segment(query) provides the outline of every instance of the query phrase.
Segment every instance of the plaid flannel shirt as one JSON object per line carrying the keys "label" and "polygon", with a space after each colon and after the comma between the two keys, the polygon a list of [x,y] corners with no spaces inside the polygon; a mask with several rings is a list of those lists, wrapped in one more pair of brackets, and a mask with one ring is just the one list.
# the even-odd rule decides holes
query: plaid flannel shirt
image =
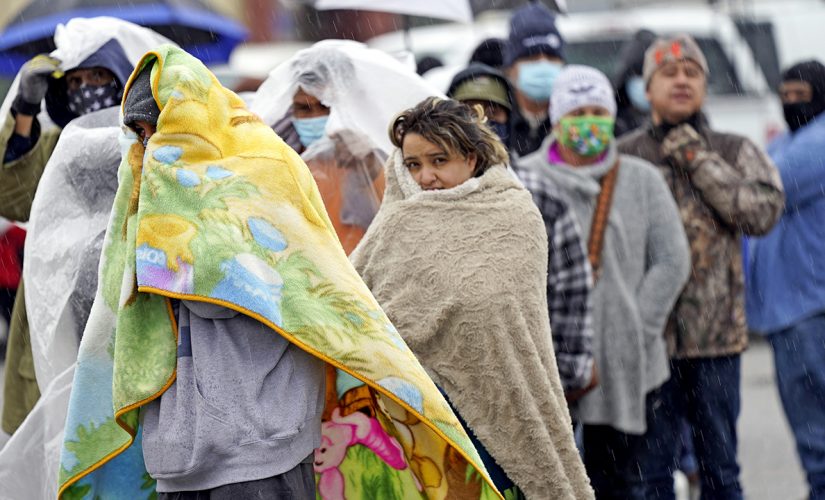
{"label": "plaid flannel shirt", "polygon": [[567,391],[583,388],[590,382],[593,364],[593,332],[591,312],[591,293],[594,285],[585,245],[577,222],[551,181],[531,170],[516,168],[517,175],[531,194],[541,213],[547,231],[549,251],[547,289],[548,307],[557,364],[563,387]]}

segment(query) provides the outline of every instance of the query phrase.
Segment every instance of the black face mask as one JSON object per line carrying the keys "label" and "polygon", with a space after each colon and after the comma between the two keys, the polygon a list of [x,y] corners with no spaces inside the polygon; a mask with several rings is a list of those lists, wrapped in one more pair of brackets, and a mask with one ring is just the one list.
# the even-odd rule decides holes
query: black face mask
{"label": "black face mask", "polygon": [[488,123],[489,127],[493,130],[500,139],[505,146],[509,145],[508,144],[509,138],[509,125],[506,123],[501,123],[493,120],[489,120]]}
{"label": "black face mask", "polygon": [[817,116],[825,111],[825,66],[820,62],[813,60],[809,60],[798,63],[784,71],[782,75],[782,82],[788,82],[795,81],[804,82],[810,85],[812,93],[810,101],[803,103],[783,104],[783,110],[785,119],[791,131],[794,132],[810,123]]}
{"label": "black face mask", "polygon": [[825,111],[825,105],[820,103],[808,102],[798,102],[796,103],[783,104],[783,109],[784,117],[791,131],[794,132],[803,127],[813,120],[816,116]]}

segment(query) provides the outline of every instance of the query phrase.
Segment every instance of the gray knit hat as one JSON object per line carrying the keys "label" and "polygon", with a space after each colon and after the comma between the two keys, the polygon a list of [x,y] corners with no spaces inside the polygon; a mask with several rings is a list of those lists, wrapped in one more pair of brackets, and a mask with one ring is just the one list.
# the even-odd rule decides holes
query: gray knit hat
{"label": "gray knit hat", "polygon": [[614,118],[617,111],[615,95],[611,84],[607,77],[597,69],[588,66],[578,65],[566,65],[554,82],[550,102],[550,113],[551,123],[555,125],[565,115],[574,110],[584,106],[599,106],[607,109]]}
{"label": "gray knit hat", "polygon": [[685,60],[691,60],[698,64],[707,76],[709,70],[707,61],[701,49],[694,39],[689,35],[683,34],[668,38],[659,38],[649,47],[645,53],[643,68],[643,78],[646,84],[649,84],[650,80],[657,69],[663,65],[670,62]]}
{"label": "gray knit hat", "polygon": [[152,64],[147,64],[133,81],[125,97],[123,123],[131,128],[135,122],[140,120],[156,126],[160,112],[158,105],[152,93],[151,84],[151,74]]}

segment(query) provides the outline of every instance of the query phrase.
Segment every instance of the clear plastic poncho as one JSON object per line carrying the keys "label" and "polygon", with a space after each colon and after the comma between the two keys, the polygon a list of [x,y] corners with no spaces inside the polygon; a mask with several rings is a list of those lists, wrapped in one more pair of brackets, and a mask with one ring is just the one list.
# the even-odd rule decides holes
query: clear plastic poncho
{"label": "clear plastic poncho", "polygon": [[[41,397],[34,409],[0,452],[0,499],[54,499],[57,494],[59,458],[78,345],[96,290],[99,255],[117,185],[117,171],[120,161],[118,135],[121,130],[118,106],[76,118],[64,128],[41,178],[32,207],[25,252],[24,279],[33,358]],[[153,31],[115,18],[100,17],[88,19],[74,19],[58,27],[55,36],[56,49],[51,55],[61,60],[65,69],[75,67],[113,37],[119,42],[130,61],[136,64],[145,52],[169,40]],[[16,92],[17,78],[0,112],[7,113]],[[41,123],[48,123],[45,111],[40,116]]]}
{"label": "clear plastic poncho", "polygon": [[119,108],[115,106],[74,120],[64,129],[39,184],[33,204],[25,249],[24,268],[25,291],[32,350],[38,385],[42,393],[50,382],[76,360],[78,345],[96,292],[98,263],[104,235],[118,183],[117,172],[121,157],[118,141],[119,126]]}
{"label": "clear plastic poncho", "polygon": [[[137,63],[145,52],[154,47],[172,41],[152,30],[114,17],[102,16],[92,18],[73,18],[65,24],[60,24],[56,27],[54,38],[56,49],[49,54],[61,61],[60,66],[64,71],[75,68],[79,65],[111,39],[118,41],[127,57],[133,64]],[[12,103],[18,92],[20,76],[18,72],[0,108],[0,117],[6,117],[11,108]],[[38,118],[44,131],[52,123],[44,107]]]}
{"label": "clear plastic poncho", "polygon": [[[384,190],[383,163],[393,148],[388,136],[389,123],[399,112],[414,106],[427,97],[443,94],[390,55],[357,42],[341,40],[325,40],[299,52],[273,70],[254,96],[250,108],[277,132],[287,143],[298,151],[312,172],[336,232],[346,252],[350,253],[360,240],[377,212]],[[292,125],[292,100],[299,87],[331,109],[323,138],[304,150]]]}
{"label": "clear plastic poncho", "polygon": [[[96,273],[83,266],[90,264],[96,271],[100,242],[93,242],[105,229],[117,184],[116,173],[121,158],[116,139],[120,125],[116,105],[115,112],[64,130],[42,176],[32,206],[25,254],[24,277],[27,308],[36,375],[41,391],[75,360],[79,338],[95,292]],[[149,29],[111,17],[74,18],[65,25],[58,25],[55,34],[56,50],[50,54],[60,60],[64,68],[76,67],[111,39],[117,40],[132,63],[136,64],[147,51],[169,40]]]}
{"label": "clear plastic poncho", "polygon": [[41,398],[29,415],[0,453],[0,482],[3,486],[0,498],[54,499],[57,493],[57,477],[62,438],[79,341],[95,295],[100,251],[117,185],[117,171],[120,161],[119,137],[119,107],[113,107],[74,119],[64,129],[39,184],[33,205],[25,251],[24,280],[32,350]]}

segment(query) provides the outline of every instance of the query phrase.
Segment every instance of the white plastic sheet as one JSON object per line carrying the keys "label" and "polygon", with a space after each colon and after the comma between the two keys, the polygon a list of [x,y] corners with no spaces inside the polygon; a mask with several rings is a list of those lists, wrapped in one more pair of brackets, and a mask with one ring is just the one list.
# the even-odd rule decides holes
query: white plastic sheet
{"label": "white plastic sheet", "polygon": [[42,177],[33,203],[25,250],[24,281],[32,350],[38,385],[42,391],[58,375],[75,361],[79,343],[96,291],[98,262],[106,227],[117,186],[117,171],[121,157],[118,139],[120,132],[118,107],[112,107],[74,120],[64,129]]}
{"label": "white plastic sheet", "polygon": [[344,136],[352,154],[360,158],[373,149],[378,149],[386,155],[393,149],[388,136],[389,121],[398,113],[413,106],[429,96],[444,96],[441,92],[390,55],[357,42],[341,40],[325,40],[299,52],[273,70],[252,99],[251,110],[272,126],[288,115],[295,94],[299,86],[331,109],[326,129],[326,137]]}
{"label": "white plastic sheet", "polygon": [[[60,67],[65,71],[76,67],[111,39],[117,39],[129,60],[135,65],[143,54],[152,48],[165,43],[172,43],[169,39],[149,29],[113,17],[101,16],[92,18],[73,18],[65,24],[58,24],[54,37],[56,49],[49,54],[61,61]],[[19,73],[15,78],[0,109],[0,117],[5,117],[10,110],[12,102],[18,93]],[[38,118],[44,130],[52,125],[44,106]]]}
{"label": "white plastic sheet", "polygon": [[[384,189],[383,163],[392,148],[388,135],[388,125],[395,115],[430,96],[443,96],[439,91],[397,60],[387,54],[356,42],[328,39],[301,51],[275,69],[259,89],[252,101],[251,109],[283,135],[290,128],[292,99],[299,87],[331,109],[323,138],[314,143],[301,154],[313,175],[333,225],[345,251],[350,253],[359,242],[378,210]],[[303,149],[292,130],[283,138],[298,150]]]}
{"label": "white plastic sheet", "polygon": [[49,384],[41,395],[40,399],[22,425],[5,445],[0,456],[0,500],[52,500],[57,498],[59,462],[63,438],[63,433],[75,367],[73,363]]}
{"label": "white plastic sheet", "polygon": [[[96,113],[97,117],[71,124],[61,134],[60,140],[46,167],[33,202],[25,255],[24,275],[27,307],[36,375],[41,391],[76,359],[78,342],[95,292],[97,259],[117,183],[116,172],[121,158],[116,136],[119,130],[118,106],[111,111]],[[130,62],[136,64],[147,51],[170,40],[149,29],[112,17],[77,18],[57,27],[55,34],[56,49],[50,54],[60,60],[62,68],[69,69],[77,66],[110,40],[117,40]]]}
{"label": "white plastic sheet", "polygon": [[33,204],[31,222],[26,244],[24,273],[26,299],[33,355],[41,399],[0,453],[0,499],[54,499],[57,492],[57,477],[63,432],[80,336],[85,326],[96,290],[99,256],[117,185],[117,171],[120,160],[119,133],[119,108],[113,107],[74,119],[63,131],[42,178]]}

